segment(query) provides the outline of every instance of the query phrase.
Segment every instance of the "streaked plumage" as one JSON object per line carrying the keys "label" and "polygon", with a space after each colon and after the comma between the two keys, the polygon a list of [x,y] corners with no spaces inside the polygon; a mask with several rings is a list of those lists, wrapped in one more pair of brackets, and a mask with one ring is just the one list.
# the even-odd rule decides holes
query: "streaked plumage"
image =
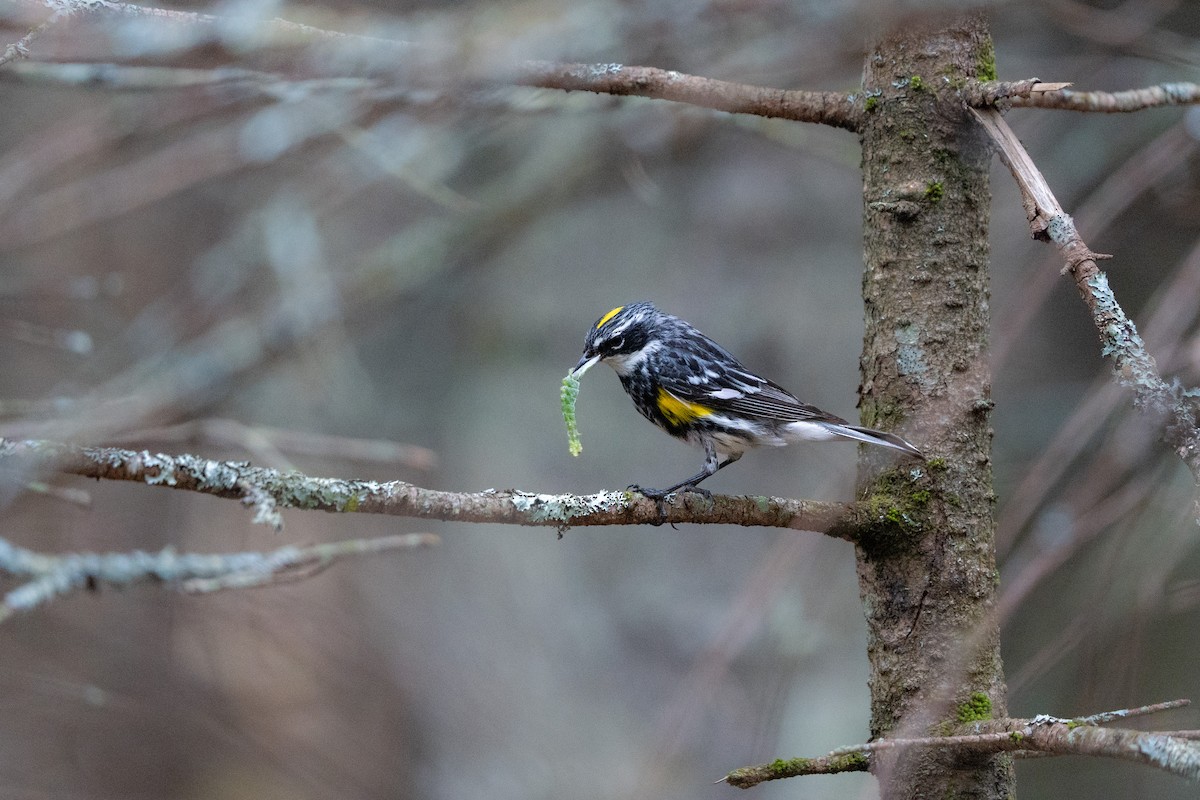
{"label": "streaked plumage", "polygon": [[695,488],[700,482],[741,457],[746,450],[759,446],[781,446],[797,441],[853,440],[890,448],[924,459],[920,450],[899,436],[857,426],[802,402],[780,386],[747,370],[733,355],[682,319],[663,312],[647,301],[615,308],[602,316],[586,335],[583,356],[572,372],[577,377],[600,360],[611,365],[640,413],[667,433],[704,448],[706,455],[703,471],[665,490],[642,489],[643,494],[659,498],[682,488]]}

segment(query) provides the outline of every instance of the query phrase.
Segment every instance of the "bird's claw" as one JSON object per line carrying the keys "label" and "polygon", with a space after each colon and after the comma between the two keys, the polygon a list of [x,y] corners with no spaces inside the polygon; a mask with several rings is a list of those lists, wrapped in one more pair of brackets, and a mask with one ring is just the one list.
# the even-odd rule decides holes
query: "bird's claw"
{"label": "bird's claw", "polygon": [[713,496],[712,492],[704,488],[696,486],[685,486],[664,490],[655,489],[642,487],[636,484],[631,484],[626,489],[631,492],[636,492],[641,494],[649,499],[660,500],[682,492],[686,492],[698,494],[708,500],[713,500]]}
{"label": "bird's claw", "polygon": [[649,499],[659,501],[663,500],[674,492],[641,487],[639,484],[631,484],[627,487],[627,491],[639,493]]}
{"label": "bird's claw", "polygon": [[667,499],[676,495],[681,491],[695,493],[712,502],[713,496],[709,490],[694,486],[679,487],[667,490],[661,490],[642,487],[636,484],[632,484],[627,487],[628,491],[640,493],[645,497],[654,501],[659,514],[659,521],[655,524],[660,525],[666,521],[667,516],[666,503]]}
{"label": "bird's claw", "polygon": [[658,512],[658,519],[652,524],[659,526],[666,522],[667,516],[667,512],[665,504],[666,499],[671,493],[653,489],[644,488],[636,484],[632,484],[627,487],[628,491],[642,494],[645,497],[654,501]]}

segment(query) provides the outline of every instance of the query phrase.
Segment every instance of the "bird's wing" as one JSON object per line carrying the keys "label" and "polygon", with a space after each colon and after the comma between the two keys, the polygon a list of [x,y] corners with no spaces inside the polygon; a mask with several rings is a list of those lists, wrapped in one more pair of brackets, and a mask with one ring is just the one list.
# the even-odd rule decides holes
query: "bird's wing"
{"label": "bird's wing", "polygon": [[664,388],[680,400],[709,408],[716,412],[777,422],[790,422],[801,421],[847,424],[845,420],[800,401],[782,387],[747,370],[729,354],[710,340],[716,358],[701,358],[689,353],[671,353],[665,357],[675,360],[674,368],[666,370],[659,376]]}

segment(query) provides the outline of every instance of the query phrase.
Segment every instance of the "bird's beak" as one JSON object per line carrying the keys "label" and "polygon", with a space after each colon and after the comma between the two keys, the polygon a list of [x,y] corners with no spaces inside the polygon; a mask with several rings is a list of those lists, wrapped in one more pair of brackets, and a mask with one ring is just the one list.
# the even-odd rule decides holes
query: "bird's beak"
{"label": "bird's beak", "polygon": [[571,372],[572,377],[579,378],[589,369],[601,359],[599,355],[589,356],[585,354]]}

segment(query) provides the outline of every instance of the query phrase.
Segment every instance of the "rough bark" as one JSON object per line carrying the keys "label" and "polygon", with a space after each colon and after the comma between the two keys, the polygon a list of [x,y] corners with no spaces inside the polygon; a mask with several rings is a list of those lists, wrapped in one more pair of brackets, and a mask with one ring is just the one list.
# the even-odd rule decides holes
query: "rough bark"
{"label": "rough bark", "polygon": [[[869,630],[873,738],[931,736],[960,721],[1007,714],[997,627],[992,614],[997,588],[990,451],[990,375],[987,361],[988,311],[988,148],[956,91],[971,79],[993,79],[993,48],[984,21],[972,17],[941,29],[908,29],[883,38],[868,57],[863,77],[867,111],[861,130],[864,178],[866,332],[862,360],[862,421],[868,426],[901,431],[925,450],[931,460],[923,465],[864,451],[860,464],[859,495],[901,528],[862,536],[857,547],[859,583]],[[1012,766],[1008,756],[966,757],[914,750],[871,761],[885,798],[947,797],[1004,798],[1013,794]]]}

